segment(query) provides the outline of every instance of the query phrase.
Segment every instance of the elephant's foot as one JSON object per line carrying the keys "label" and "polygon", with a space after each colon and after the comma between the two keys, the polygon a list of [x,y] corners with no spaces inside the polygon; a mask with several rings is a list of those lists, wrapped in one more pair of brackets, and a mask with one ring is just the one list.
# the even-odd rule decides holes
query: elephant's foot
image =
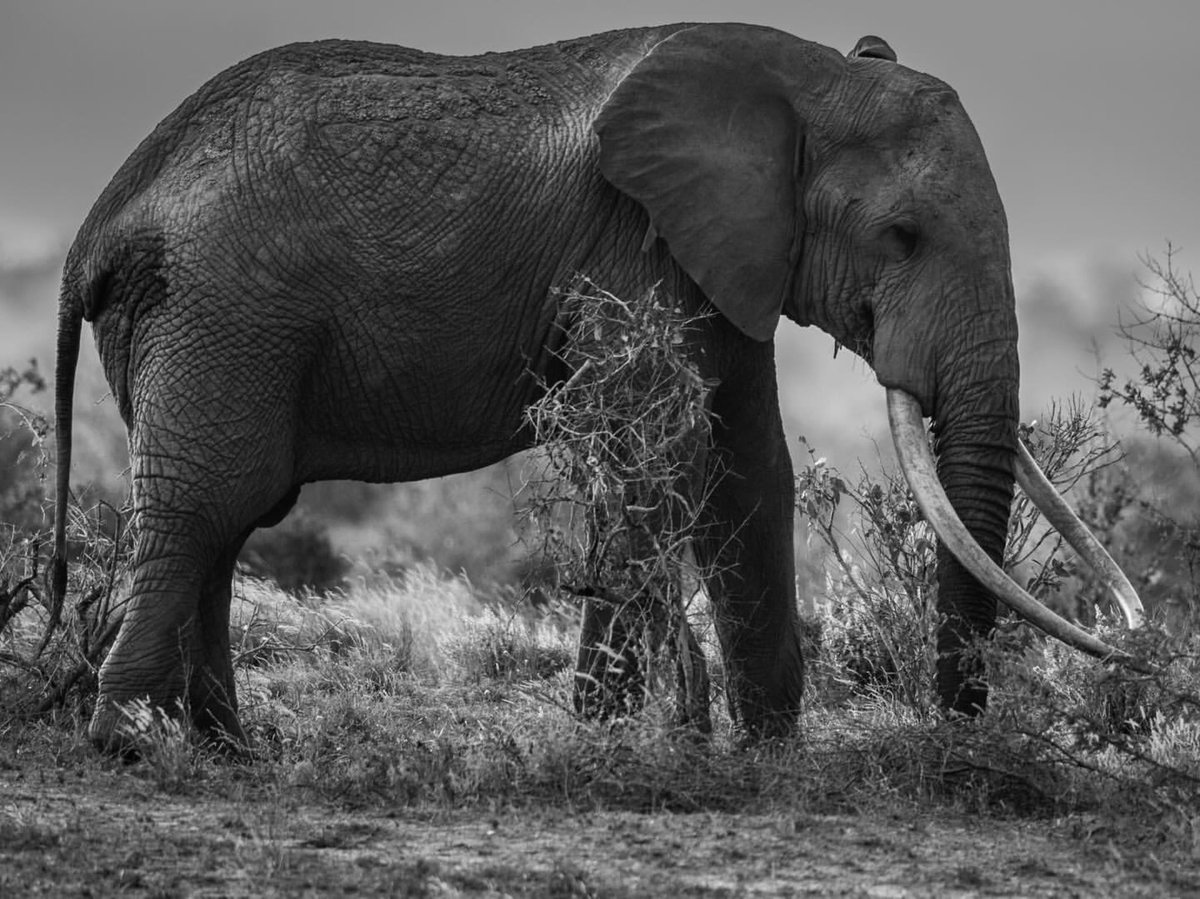
{"label": "elephant's foot", "polygon": [[937,689],[940,707],[949,719],[967,719],[976,717],[986,711],[989,690],[982,664],[976,659],[970,659],[960,654],[939,656],[937,667]]}
{"label": "elephant's foot", "polygon": [[133,743],[124,729],[128,719],[116,704],[102,696],[97,701],[88,728],[88,737],[91,743],[102,752],[123,756],[137,756]]}
{"label": "elephant's foot", "polygon": [[948,718],[972,718],[986,711],[989,690],[984,648],[987,644],[988,630],[981,627],[975,628],[953,617],[953,611],[942,611],[946,618],[937,635],[936,686],[939,704]]}
{"label": "elephant's foot", "polygon": [[735,658],[727,661],[728,690],[731,714],[748,743],[791,737],[796,732],[802,705],[804,688],[803,637],[799,623],[792,623],[792,632],[785,637],[772,664],[741,662]]}
{"label": "elephant's foot", "polygon": [[[189,726],[177,703],[171,711],[166,706],[153,704],[148,698],[142,697],[122,702],[102,695],[98,700],[88,727],[88,739],[101,752],[132,760],[142,757],[157,745],[163,745],[171,741],[189,739]],[[192,721],[205,744],[225,755],[239,757],[247,755],[250,750],[249,741],[235,714],[222,714],[220,709],[205,710],[202,715],[192,714]]]}
{"label": "elephant's foot", "polygon": [[767,741],[788,739],[797,733],[798,715],[793,712],[768,712],[745,718],[741,723],[742,742],[747,745],[756,745]]}
{"label": "elephant's foot", "polygon": [[232,681],[232,671],[230,668],[228,681],[210,674],[192,685],[190,696],[192,721],[206,744],[227,755],[244,756],[250,752],[250,742],[239,720],[236,695]]}
{"label": "elephant's foot", "polygon": [[227,755],[241,756],[249,751],[249,742],[238,718],[236,697],[231,686],[211,673],[192,675],[188,690],[166,691],[158,695],[105,685],[102,673],[100,693],[88,728],[88,738],[101,751],[127,758],[136,758],[170,741],[190,739],[192,726],[206,744]]}

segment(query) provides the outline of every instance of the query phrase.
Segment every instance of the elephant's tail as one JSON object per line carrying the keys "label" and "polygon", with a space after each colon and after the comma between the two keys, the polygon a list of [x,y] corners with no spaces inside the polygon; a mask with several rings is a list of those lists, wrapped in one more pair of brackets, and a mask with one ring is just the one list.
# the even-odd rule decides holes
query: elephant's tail
{"label": "elephant's tail", "polygon": [[56,458],[54,541],[54,552],[50,570],[51,610],[61,610],[67,583],[66,529],[70,490],[70,470],[72,450],[72,423],[75,380],[84,310],[85,279],[75,276],[69,264],[63,280],[59,301],[55,382],[55,412]]}

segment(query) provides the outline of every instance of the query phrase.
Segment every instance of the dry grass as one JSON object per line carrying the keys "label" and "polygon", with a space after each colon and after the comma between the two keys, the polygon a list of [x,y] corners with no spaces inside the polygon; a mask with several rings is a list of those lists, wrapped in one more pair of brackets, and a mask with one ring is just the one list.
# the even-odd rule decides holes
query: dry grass
{"label": "dry grass", "polygon": [[[769,820],[795,834],[828,819],[853,836],[860,821],[912,821],[968,814],[989,823],[989,842],[1013,820],[1069,822],[1117,842],[1131,871],[1158,884],[1184,882],[1198,855],[1195,784],[1173,771],[1195,771],[1199,734],[1194,719],[1160,706],[1144,729],[1124,736],[1147,760],[1131,764],[1129,753],[1098,741],[1068,713],[1092,710],[1110,672],[1072,653],[1058,653],[1036,642],[1004,656],[1018,670],[996,677],[992,714],[971,724],[949,724],[891,694],[852,695],[835,704],[812,704],[795,739],[743,747],[725,726],[706,739],[674,725],[670,697],[652,696],[641,715],[611,723],[582,722],[570,713],[572,632],[548,620],[531,623],[498,607],[496,596],[479,597],[467,582],[426,568],[394,581],[353,586],[324,607],[250,579],[238,585],[237,627],[248,636],[237,672],[243,720],[257,747],[251,764],[234,765],[201,747],[178,721],[144,708],[130,708],[130,724],[142,734],[142,759],[124,766],[96,755],[82,738],[86,719],[72,705],[35,719],[8,718],[0,727],[0,746],[28,775],[74,783],[81,798],[102,787],[109,809],[127,802],[161,808],[169,795],[197,810],[215,801],[236,804],[237,857],[218,852],[208,864],[223,872],[244,867],[261,886],[294,876],[307,861],[291,834],[319,808],[327,824],[301,832],[300,841],[365,841],[382,815],[431,822],[571,816],[554,827],[561,832],[603,813],[728,815],[726,828]],[[0,815],[1,855],[96,845],[88,830]],[[527,873],[518,866],[492,874],[515,896],[523,893]],[[1157,869],[1143,871],[1133,846],[1154,848]],[[437,864],[417,880],[449,876]],[[838,851],[857,854],[859,834]],[[899,824],[888,841],[910,840]],[[335,827],[327,821],[333,813],[351,816]]]}

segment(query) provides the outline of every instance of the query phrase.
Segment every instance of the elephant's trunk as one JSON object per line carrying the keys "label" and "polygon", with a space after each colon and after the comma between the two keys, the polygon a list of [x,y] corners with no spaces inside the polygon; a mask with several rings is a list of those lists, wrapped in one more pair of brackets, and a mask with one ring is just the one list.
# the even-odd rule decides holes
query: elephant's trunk
{"label": "elephant's trunk", "polygon": [[[920,507],[939,538],[939,608],[949,618],[938,639],[938,682],[940,698],[945,707],[968,713],[984,708],[987,689],[971,666],[963,664],[965,642],[990,629],[996,616],[993,594],[1046,633],[1095,656],[1126,659],[1125,655],[1036,602],[998,567],[1004,545],[1012,477],[1003,470],[971,462],[971,447],[958,454],[942,449],[936,467],[923,429],[919,402],[901,390],[888,390],[889,417],[902,467]],[[1085,542],[1077,533],[1084,526],[1067,509],[1069,540],[1095,544],[1081,551],[1103,575],[1112,590],[1129,604],[1129,622],[1141,621],[1141,605],[1128,582],[1089,533]],[[1022,483],[1044,478],[1030,459],[1018,462]],[[1040,486],[1035,500],[1043,510],[1052,504]],[[1060,508],[1051,517],[1067,524]],[[985,450],[978,458],[989,458]]]}
{"label": "elephant's trunk", "polygon": [[[936,474],[955,513],[985,557],[995,564],[1002,563],[1013,491],[1013,455],[1017,438],[1018,408],[1015,342],[1003,341],[1000,353],[984,355],[977,351],[969,353],[973,377],[959,372],[939,394],[934,417]],[[938,611],[945,617],[937,638],[938,691],[943,707],[969,713],[985,706],[987,693],[981,666],[964,656],[963,650],[973,639],[991,633],[996,619],[995,598],[941,539],[938,551]]]}

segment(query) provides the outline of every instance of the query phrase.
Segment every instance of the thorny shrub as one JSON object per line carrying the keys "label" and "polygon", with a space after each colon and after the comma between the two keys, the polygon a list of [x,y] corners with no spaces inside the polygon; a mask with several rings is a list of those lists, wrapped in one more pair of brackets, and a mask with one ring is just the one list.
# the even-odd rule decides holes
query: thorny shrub
{"label": "thorny shrub", "polygon": [[0,521],[26,538],[32,537],[43,527],[44,483],[47,458],[44,443],[50,426],[44,416],[15,400],[20,393],[38,394],[45,390],[46,384],[35,359],[22,368],[12,367],[0,368]]}
{"label": "thorny shrub", "polygon": [[815,598],[822,651],[817,664],[818,694],[830,696],[829,687],[898,696],[911,705],[925,708],[932,700],[932,638],[937,622],[934,600],[935,536],[921,516],[901,474],[885,471],[877,480],[862,470],[856,483],[846,481],[804,441],[808,456],[797,477],[797,501],[802,520],[807,524],[809,545],[815,541],[827,560],[824,592]]}
{"label": "thorny shrub", "polygon": [[[48,533],[18,540],[12,530],[3,536],[8,546],[0,546],[0,616],[7,616],[0,631],[0,692],[9,711],[26,715],[46,712],[70,702],[86,706],[95,695],[98,668],[115,638],[123,614],[122,589],[132,548],[127,509],[118,510],[101,501],[87,511],[73,504],[68,510],[67,536],[72,556],[70,601],[55,602],[43,581],[38,548],[49,544]],[[10,572],[20,569],[25,576],[16,584],[22,592],[8,587]]]}
{"label": "thorny shrub", "polygon": [[618,707],[627,699],[616,684],[638,665],[649,666],[633,689],[648,690],[674,682],[681,719],[708,728],[708,678],[703,655],[688,623],[685,584],[696,584],[700,575],[689,553],[689,538],[696,526],[706,487],[692,473],[703,470],[710,427],[709,384],[704,381],[688,351],[688,330],[697,323],[656,289],[627,302],[583,279],[563,293],[561,309],[570,324],[562,360],[571,374],[565,382],[548,386],[544,397],[527,411],[527,420],[539,446],[525,510],[534,537],[556,574],[558,590],[593,605],[593,620],[607,621],[598,650],[607,656],[602,671],[580,672],[597,691],[601,708]]}
{"label": "thorny shrub", "polygon": [[44,486],[46,459],[44,443],[49,427],[44,416],[16,402],[16,395],[24,388],[35,394],[46,387],[34,360],[26,368],[0,368],[0,426],[6,429],[0,440],[0,519],[0,691],[9,710],[27,713],[49,710],[63,703],[70,693],[81,699],[89,694],[97,667],[115,634],[120,612],[113,605],[114,588],[123,570],[130,543],[124,527],[125,514],[100,501],[88,512],[73,503],[68,511],[68,540],[79,563],[74,573],[76,602],[65,608],[50,596],[43,583],[41,556],[51,541]]}
{"label": "thorny shrub", "polygon": [[[1159,582],[1166,578],[1174,582],[1173,600],[1185,619],[1193,616],[1200,600],[1200,490],[1200,443],[1200,297],[1191,274],[1178,268],[1176,248],[1169,244],[1162,259],[1147,255],[1140,260],[1148,274],[1133,310],[1122,316],[1117,329],[1137,372],[1132,376],[1120,376],[1113,367],[1104,368],[1097,382],[1100,408],[1122,407],[1133,412],[1136,422],[1158,446],[1137,445],[1137,477],[1131,475],[1114,489],[1131,494],[1135,512],[1123,528],[1123,537],[1138,544],[1139,560],[1154,594],[1160,594]],[[1190,473],[1170,463],[1168,448],[1175,448],[1190,462]],[[1157,497],[1146,487],[1157,481],[1170,485]],[[1162,471],[1175,466],[1176,472]]]}

